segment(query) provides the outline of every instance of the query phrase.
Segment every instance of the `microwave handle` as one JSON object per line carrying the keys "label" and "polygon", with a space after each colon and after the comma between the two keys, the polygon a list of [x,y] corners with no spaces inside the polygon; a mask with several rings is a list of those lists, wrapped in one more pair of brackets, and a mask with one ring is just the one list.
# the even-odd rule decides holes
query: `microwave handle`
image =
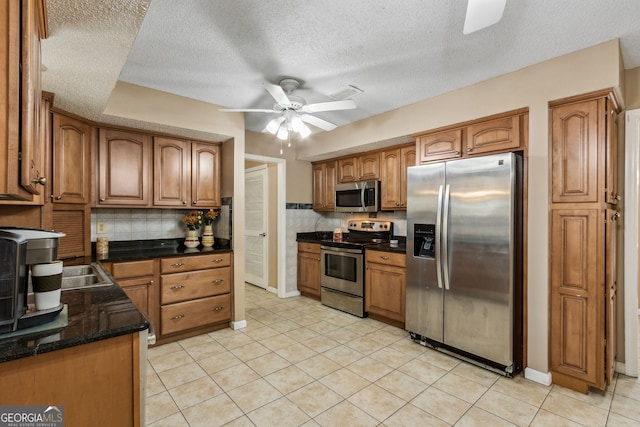
{"label": "microwave handle", "polygon": [[364,209],[366,209],[366,204],[365,200],[366,188],[367,188],[366,184],[363,184],[363,187],[360,192],[361,196],[361,207]]}

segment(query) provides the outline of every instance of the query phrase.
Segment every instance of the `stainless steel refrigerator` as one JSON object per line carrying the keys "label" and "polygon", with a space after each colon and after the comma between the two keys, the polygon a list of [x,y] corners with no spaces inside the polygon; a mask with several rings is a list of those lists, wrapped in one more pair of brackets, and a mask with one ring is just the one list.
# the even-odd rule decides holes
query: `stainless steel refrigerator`
{"label": "stainless steel refrigerator", "polygon": [[418,166],[408,168],[407,203],[407,256],[406,327],[414,341],[452,354],[510,377],[521,370],[522,356],[522,161],[520,154],[506,153]]}

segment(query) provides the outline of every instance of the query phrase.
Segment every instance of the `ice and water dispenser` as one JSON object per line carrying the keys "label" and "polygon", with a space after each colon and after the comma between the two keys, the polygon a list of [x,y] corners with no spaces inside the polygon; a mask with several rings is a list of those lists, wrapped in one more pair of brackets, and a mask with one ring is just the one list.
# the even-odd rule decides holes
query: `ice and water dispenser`
{"label": "ice and water dispenser", "polygon": [[435,224],[414,224],[414,256],[417,257],[435,259],[435,245],[436,241],[435,228]]}

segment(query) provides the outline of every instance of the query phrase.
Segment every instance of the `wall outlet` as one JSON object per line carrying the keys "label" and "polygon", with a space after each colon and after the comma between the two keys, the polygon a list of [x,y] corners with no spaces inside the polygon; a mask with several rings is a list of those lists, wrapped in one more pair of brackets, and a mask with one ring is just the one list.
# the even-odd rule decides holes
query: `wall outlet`
{"label": "wall outlet", "polygon": [[107,227],[106,222],[102,221],[98,221],[97,223],[96,221],[96,233],[99,234],[106,234],[107,232]]}

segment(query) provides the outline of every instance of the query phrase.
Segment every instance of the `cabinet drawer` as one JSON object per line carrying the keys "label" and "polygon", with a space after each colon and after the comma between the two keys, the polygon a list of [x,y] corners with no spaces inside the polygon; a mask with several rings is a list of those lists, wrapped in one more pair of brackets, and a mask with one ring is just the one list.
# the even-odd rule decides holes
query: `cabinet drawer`
{"label": "cabinet drawer", "polygon": [[155,260],[150,259],[148,260],[114,263],[112,266],[111,273],[114,279],[147,276],[154,276],[154,270]]}
{"label": "cabinet drawer", "polygon": [[231,292],[231,272],[230,267],[226,267],[216,269],[202,270],[191,272],[166,275],[161,275],[161,303],[166,304],[189,300]]}
{"label": "cabinet drawer", "polygon": [[164,306],[161,309],[161,334],[165,335],[227,320],[231,319],[230,294],[204,298],[192,301],[177,303]]}
{"label": "cabinet drawer", "polygon": [[320,245],[319,243],[299,242],[298,243],[298,252],[307,252],[320,254]]}
{"label": "cabinet drawer", "polygon": [[366,261],[367,263],[371,262],[385,265],[389,265],[401,267],[406,267],[406,255],[402,253],[398,253],[370,250],[366,250]]}
{"label": "cabinet drawer", "polygon": [[161,274],[181,272],[195,270],[209,269],[219,267],[230,266],[231,262],[231,253],[217,253],[217,254],[190,256],[161,259]]}

